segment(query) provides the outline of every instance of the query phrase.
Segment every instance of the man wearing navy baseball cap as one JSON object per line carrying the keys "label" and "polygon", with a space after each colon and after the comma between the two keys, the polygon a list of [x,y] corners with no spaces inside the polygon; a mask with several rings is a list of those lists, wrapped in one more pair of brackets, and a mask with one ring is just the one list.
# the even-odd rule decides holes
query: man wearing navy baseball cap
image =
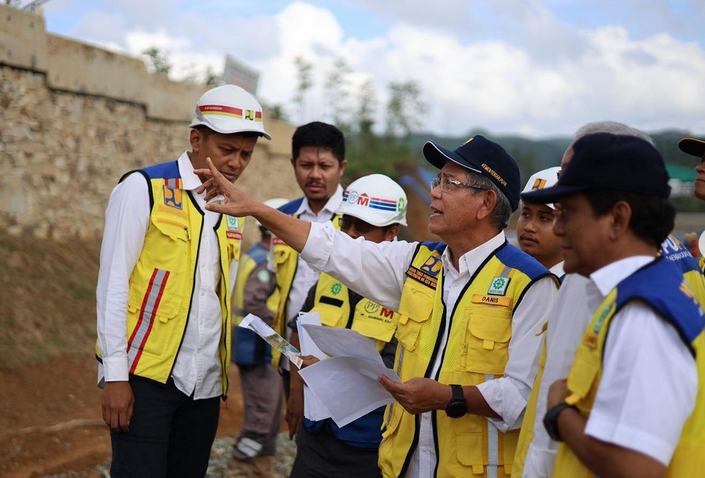
{"label": "man wearing navy baseball cap", "polygon": [[380,376],[379,381],[396,400],[385,412],[385,429],[379,452],[379,463],[383,477],[415,477],[500,476],[510,473],[518,431],[534,378],[541,340],[540,333],[557,291],[557,278],[531,256],[508,244],[504,232],[510,215],[518,206],[521,183],[517,162],[499,145],[478,135],[451,151],[428,141],[423,150],[425,158],[440,171],[432,182],[429,229],[445,242],[391,242],[375,243],[341,233],[328,224],[309,224],[279,213],[248,197],[210,169],[216,180],[205,185],[228,199],[225,205],[209,206],[212,210],[240,216],[251,215],[297,251],[316,270],[326,272],[356,292],[402,315],[396,334],[399,344],[395,365],[401,383]]}
{"label": "man wearing navy baseball cap", "polygon": [[574,156],[554,187],[523,194],[527,199],[557,203],[554,231],[560,239],[565,259],[565,272],[580,274],[590,279],[586,293],[589,308],[594,314],[585,332],[567,379],[554,382],[549,389],[544,424],[549,435],[560,443],[553,476],[622,476],[633,477],[694,476],[705,467],[705,400],[698,390],[699,371],[705,370],[705,317],[680,269],[659,254],[659,248],[674,225],[675,211],[668,201],[670,188],[663,158],[652,145],[640,138],[606,133],[586,135],[573,144]]}

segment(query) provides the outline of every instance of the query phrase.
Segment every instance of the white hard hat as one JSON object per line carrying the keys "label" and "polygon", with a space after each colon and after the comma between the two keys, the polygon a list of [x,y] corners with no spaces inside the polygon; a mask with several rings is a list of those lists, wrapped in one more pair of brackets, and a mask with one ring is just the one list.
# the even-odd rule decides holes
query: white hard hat
{"label": "white hard hat", "polygon": [[203,94],[195,108],[195,117],[191,122],[190,127],[202,125],[222,134],[228,134],[248,132],[258,133],[271,141],[271,137],[264,129],[262,108],[258,101],[249,93],[242,88],[234,85],[224,85],[212,89]]}
{"label": "white hard hat", "polygon": [[[264,204],[272,208],[277,209],[285,204],[289,202],[289,200],[284,198],[272,198],[265,201],[264,200]],[[257,226],[262,226],[260,222],[256,219],[255,218],[255,222]]]}
{"label": "white hard hat", "polygon": [[[554,186],[558,180],[558,174],[561,169],[560,167],[552,167],[536,172],[530,177],[522,191],[522,194],[533,191],[548,188]],[[552,209],[555,209],[553,203],[545,204]]]}
{"label": "white hard hat", "polygon": [[346,214],[362,220],[372,225],[380,227],[395,224],[407,225],[406,218],[407,198],[403,188],[390,178],[381,174],[373,174],[358,179],[349,185],[343,193],[343,201],[337,211],[338,214]]}

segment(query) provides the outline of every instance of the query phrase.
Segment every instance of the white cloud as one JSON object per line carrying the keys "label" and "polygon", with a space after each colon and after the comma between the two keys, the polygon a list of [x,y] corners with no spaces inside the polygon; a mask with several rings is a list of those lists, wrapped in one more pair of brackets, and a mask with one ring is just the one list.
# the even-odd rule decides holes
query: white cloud
{"label": "white cloud", "polygon": [[428,8],[426,1],[397,2],[347,1],[393,20],[389,29],[372,38],[361,39],[328,9],[297,0],[274,15],[242,17],[235,8],[223,15],[222,5],[214,14],[205,6],[198,8],[198,18],[174,1],[161,0],[144,11],[137,0],[112,1],[110,9],[85,13],[76,28],[76,37],[138,54],[150,45],[164,49],[172,60],[176,77],[210,67],[220,71],[226,53],[246,61],[261,72],[259,95],[270,102],[282,103],[294,121],[300,119],[292,101],[296,88],[295,57],[300,56],[313,64],[314,88],[308,95],[303,120],[329,119],[330,108],[321,86],[336,59],[343,57],[355,72],[349,77],[353,90],[371,77],[377,90],[378,124],[384,124],[383,112],[389,81],[418,80],[428,109],[421,115],[424,127],[435,132],[462,134],[478,126],[494,132],[517,132],[540,136],[571,133],[584,122],[613,118],[649,130],[675,126],[705,132],[705,51],[700,43],[684,41],[677,33],[661,30],[656,26],[677,21],[670,17],[654,21],[637,36],[619,23],[592,28],[565,23],[543,0],[499,1],[481,11],[458,0]]}

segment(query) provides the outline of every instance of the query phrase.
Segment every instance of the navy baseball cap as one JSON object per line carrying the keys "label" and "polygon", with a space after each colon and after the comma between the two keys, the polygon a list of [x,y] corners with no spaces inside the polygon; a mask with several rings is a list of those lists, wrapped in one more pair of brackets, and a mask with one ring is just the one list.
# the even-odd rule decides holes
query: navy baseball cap
{"label": "navy baseball cap", "polygon": [[678,142],[679,149],[687,154],[700,158],[705,161],[705,141],[699,139],[693,138],[683,138]]}
{"label": "navy baseball cap", "polygon": [[549,203],[556,202],[562,197],[590,190],[612,190],[630,192],[654,197],[668,198],[670,194],[669,177],[663,158],[656,148],[646,141],[637,137],[607,133],[595,133],[583,137],[574,143],[573,148],[574,154],[572,159],[564,170],[557,183],[552,187],[525,193],[520,196],[533,202]]}
{"label": "navy baseball cap", "polygon": [[476,135],[468,140],[464,144],[452,151],[437,145],[432,142],[426,142],[423,148],[424,157],[433,165],[440,170],[448,160],[449,160],[463,167],[486,177],[492,181],[507,198],[514,212],[518,207],[521,184],[520,172],[516,161],[500,145],[491,141],[480,135]]}

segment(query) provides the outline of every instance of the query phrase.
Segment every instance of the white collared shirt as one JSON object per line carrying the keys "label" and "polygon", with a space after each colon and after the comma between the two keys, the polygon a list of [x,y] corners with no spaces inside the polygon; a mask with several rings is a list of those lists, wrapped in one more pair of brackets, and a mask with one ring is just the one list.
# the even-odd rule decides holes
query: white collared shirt
{"label": "white collared shirt", "polygon": [[[375,243],[360,238],[354,239],[326,224],[313,224],[301,255],[316,270],[326,272],[363,296],[397,311],[408,267],[418,244],[403,241]],[[530,286],[513,316],[512,337],[509,344],[509,356],[504,377],[483,383],[477,387],[489,405],[501,418],[487,420],[502,432],[519,428],[537,369],[537,360],[542,340],[537,335],[546,319],[557,290],[552,278],[546,276]],[[459,258],[459,271],[453,267],[448,247],[441,256],[445,275],[443,282],[443,298],[448,310],[453,310],[463,288],[478,268],[491,253],[505,242],[503,232]],[[419,440],[406,476],[411,478],[432,476],[436,460],[435,447],[431,424],[431,413],[423,413],[421,417]],[[446,324],[440,350],[445,348],[449,328]],[[438,370],[443,353],[439,353],[434,364],[434,373]],[[446,321],[450,320],[450,314],[446,314]]]}
{"label": "white collared shirt", "polygon": [[[113,189],[107,209],[97,289],[97,326],[99,345],[104,362],[99,367],[99,381],[128,381],[127,336],[127,303],[129,292],[129,279],[141,253],[150,218],[150,200],[147,182],[142,174],[132,174]],[[193,394],[195,399],[213,398],[222,394],[219,346],[222,330],[222,312],[217,292],[220,279],[220,254],[215,230],[220,214],[205,210],[205,192],[197,195],[196,190],[202,183],[195,174],[189,156],[185,151],[178,159],[178,166],[184,189],[190,192],[205,215],[200,244],[191,308],[184,336],[172,373],[176,387],[186,395]],[[230,292],[234,284],[238,262],[233,260],[230,270]]]}
{"label": "white collared shirt", "polygon": [[[697,373],[694,362],[673,327],[642,303],[632,303],[624,307],[613,319],[605,351],[604,370],[599,391],[614,390],[593,406],[586,433],[599,439],[639,451],[667,464],[680,435],[684,411],[692,410],[695,397],[687,398],[693,382],[697,385]],[[609,292],[621,281],[654,258],[646,256],[637,256],[615,262],[593,273],[589,279],[573,273],[566,275],[551,313],[547,333],[547,358],[537,400],[534,433],[526,458],[522,478],[548,478],[552,476],[558,444],[549,438],[543,425],[548,390],[555,381],[567,377],[572,366],[575,353],[591,317]],[[664,407],[663,400],[677,397],[678,405],[668,405],[669,409],[653,408],[659,413],[647,412],[645,407]],[[671,364],[663,377],[652,376],[651,371],[666,372],[662,358],[667,352]],[[674,397],[658,392],[671,389]],[[615,366],[614,372],[606,370],[608,366]],[[623,416],[612,416],[621,411]]]}
{"label": "white collared shirt", "polygon": [[565,274],[564,269],[564,261],[562,261],[549,268],[550,272],[559,278],[560,278]]}
{"label": "white collared shirt", "polygon": [[[697,367],[695,361],[674,327],[643,302],[633,301],[624,306],[611,320],[609,336],[604,349],[602,376],[584,433],[597,439],[643,453],[667,466],[678,443],[683,425],[694,409],[698,383]],[[654,259],[649,256],[634,256],[614,262],[591,274],[587,290],[588,309],[594,313],[607,295],[623,280]]]}
{"label": "white collared shirt", "polygon": [[[320,273],[314,270],[299,256],[297,267],[287,302],[287,309],[286,323],[288,324],[301,310],[311,288],[317,283]],[[302,203],[294,214],[302,220],[313,223],[323,223],[330,222],[333,217],[340,206],[342,202],[343,191],[342,187],[338,185],[335,192],[328,200],[324,207],[316,215],[311,208],[307,198],[304,197]],[[289,361],[284,359],[281,363],[283,369],[289,370]],[[286,339],[289,340],[292,330],[286,326]]]}

